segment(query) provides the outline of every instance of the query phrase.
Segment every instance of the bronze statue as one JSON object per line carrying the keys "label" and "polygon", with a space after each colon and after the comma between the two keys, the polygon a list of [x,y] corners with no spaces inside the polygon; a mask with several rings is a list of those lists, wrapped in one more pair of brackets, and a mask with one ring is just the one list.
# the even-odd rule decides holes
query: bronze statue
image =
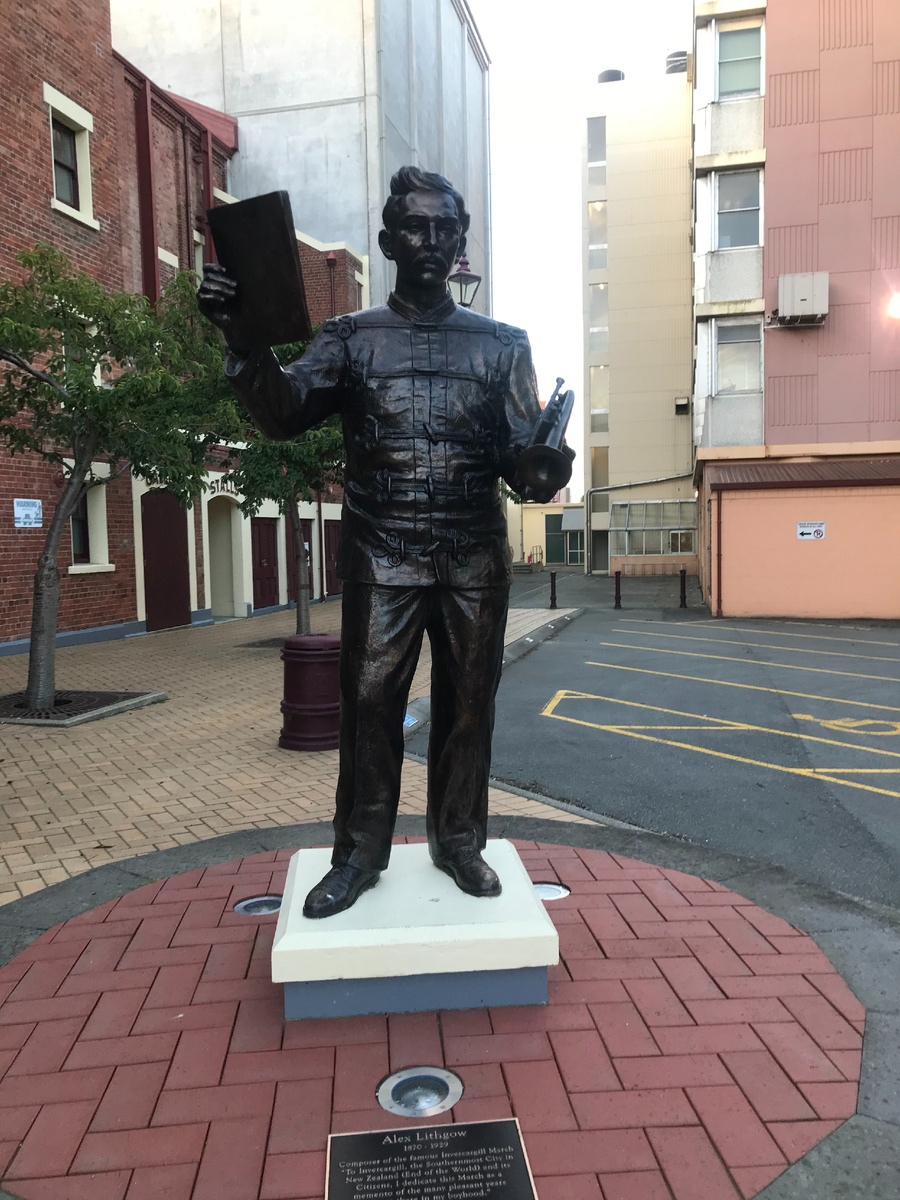
{"label": "bronze statue", "polygon": [[551,480],[544,461],[530,479],[519,477],[517,462],[532,440],[541,415],[528,338],[523,331],[454,305],[446,281],[464,252],[469,219],[462,196],[441,176],[405,166],[393,177],[378,242],[385,257],[397,264],[396,285],[386,305],[326,321],[303,358],[282,370],[269,348],[234,344],[236,326],[229,316],[236,286],[220,267],[207,265],[200,293],[201,311],[222,328],[230,345],[226,371],[258,427],[273,439],[292,439],[333,413],[341,413],[346,451],[345,489],[338,568],[344,582],[340,674],[341,696],[340,761],[332,868],[306,899],[305,917],[326,917],[349,907],[387,869],[400,792],[404,714],[424,632],[432,647],[431,723],[428,760],[427,834],[432,859],[464,892],[483,897],[500,895],[500,880],[480,855],[486,842],[490,753],[495,697],[500,677],[511,570],[500,478],[525,498],[546,502],[568,480],[573,452],[563,445],[566,469]]}

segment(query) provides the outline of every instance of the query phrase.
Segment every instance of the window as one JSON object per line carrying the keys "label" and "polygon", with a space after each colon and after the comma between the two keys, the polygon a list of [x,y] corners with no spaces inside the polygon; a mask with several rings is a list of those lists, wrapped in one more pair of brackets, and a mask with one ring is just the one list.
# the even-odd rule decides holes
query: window
{"label": "window", "polygon": [[79,207],[77,159],[76,150],[76,135],[72,130],[54,118],[52,126],[54,175],[55,194],[57,199],[76,209]]}
{"label": "window", "polygon": [[89,112],[50,85],[45,82],[42,95],[49,109],[53,192],[50,202],[52,208],[98,230],[100,226],[93,216],[89,141],[93,128],[93,118]]}
{"label": "window", "polygon": [[591,420],[590,429],[592,433],[606,433],[609,429],[609,368],[605,366],[590,366],[590,390]]}
{"label": "window", "polygon": [[88,505],[88,494],[84,493],[81,498],[76,509],[71,518],[72,561],[76,564],[90,563],[90,551]]}
{"label": "window", "polygon": [[608,284],[591,284],[589,290],[589,353],[606,353],[609,348],[609,327]]}
{"label": "window", "polygon": [[757,322],[741,324],[725,324],[716,322],[716,395],[724,395],[742,392],[757,393],[761,391],[761,325]]}
{"label": "window", "polygon": [[555,514],[545,514],[545,531],[546,559],[547,563],[565,563],[566,557],[566,536],[562,531],[562,513]]}
{"label": "window", "polygon": [[607,181],[606,117],[601,117],[588,118],[588,188],[605,185]]}
{"label": "window", "polygon": [[717,176],[717,249],[724,249],[759,245],[760,217],[760,172],[756,170],[721,173]]}
{"label": "window", "polygon": [[589,247],[588,264],[588,270],[605,270],[608,265],[607,201],[595,201],[588,204]]}
{"label": "window", "polygon": [[670,501],[616,502],[610,505],[610,553],[614,555],[636,555],[641,556],[671,554],[694,554],[697,510],[696,501]]}
{"label": "window", "polygon": [[762,29],[759,23],[751,25],[740,23],[718,28],[718,95],[720,99],[736,96],[758,94],[761,89],[761,57]]}

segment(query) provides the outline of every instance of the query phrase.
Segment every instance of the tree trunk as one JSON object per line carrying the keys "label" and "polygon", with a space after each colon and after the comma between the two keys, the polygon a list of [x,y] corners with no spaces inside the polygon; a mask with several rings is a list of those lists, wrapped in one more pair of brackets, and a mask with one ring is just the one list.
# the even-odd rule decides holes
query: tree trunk
{"label": "tree trunk", "polygon": [[52,516],[34,578],[29,667],[25,698],[26,707],[33,710],[46,710],[55,707],[55,659],[59,593],[58,553],[66,523],[74,511],[85,488],[84,477],[90,463],[89,458],[86,465],[76,464]]}
{"label": "tree trunk", "polygon": [[302,526],[296,497],[292,497],[287,506],[291,527],[294,551],[296,602],[296,635],[305,635],[310,633],[310,606],[308,554],[302,533]]}

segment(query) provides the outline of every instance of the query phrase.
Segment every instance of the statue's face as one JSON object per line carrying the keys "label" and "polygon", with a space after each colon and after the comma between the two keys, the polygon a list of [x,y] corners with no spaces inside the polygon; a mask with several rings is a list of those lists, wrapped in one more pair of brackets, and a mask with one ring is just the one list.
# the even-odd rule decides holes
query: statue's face
{"label": "statue's face", "polygon": [[382,230],[379,239],[382,252],[397,265],[397,282],[416,289],[430,288],[445,285],[465,246],[455,203],[450,195],[436,191],[410,193],[402,199],[398,218],[392,230]]}

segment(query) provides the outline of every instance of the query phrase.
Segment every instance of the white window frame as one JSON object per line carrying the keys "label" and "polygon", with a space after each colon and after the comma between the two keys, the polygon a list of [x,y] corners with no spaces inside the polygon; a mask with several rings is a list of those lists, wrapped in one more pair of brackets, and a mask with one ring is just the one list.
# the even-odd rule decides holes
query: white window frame
{"label": "white window frame", "polygon": [[[610,526],[611,555],[630,557],[675,557],[696,554],[697,534],[696,523],[697,515],[696,500],[653,500],[644,501],[615,501],[611,507]],[[645,503],[679,504],[679,518],[688,517],[693,510],[694,523],[662,524],[663,510],[660,506],[658,524],[646,524]],[[693,549],[689,551],[671,549],[671,538],[674,533],[691,535]],[[645,551],[645,532],[659,534],[660,549],[656,551]],[[640,506],[643,510],[640,522],[632,521],[632,505]],[[616,546],[624,546],[624,550],[611,548],[614,538]],[[682,510],[682,505],[693,505],[693,509]]]}
{"label": "white window frame", "polygon": [[[43,98],[49,109],[50,162],[53,193],[50,199],[51,208],[96,230],[101,228],[93,213],[90,156],[90,136],[93,132],[93,118],[89,112],[45,81],[43,85]],[[79,206],[75,208],[57,198],[55,174],[53,167],[53,143],[52,126],[54,120],[70,129],[75,135],[76,167]]]}
{"label": "white window frame", "polygon": [[[88,547],[91,561],[84,563],[70,563],[66,572],[70,575],[110,573],[115,572],[115,565],[109,561],[107,509],[107,483],[99,483],[87,490],[86,499],[88,530]],[[108,479],[110,475],[110,464],[103,462],[92,463],[91,474],[99,479]],[[71,460],[65,459],[66,465],[70,471],[74,464]]]}
{"label": "white window frame", "polygon": [[[714,21],[714,96],[717,103],[729,103],[733,101],[739,101],[765,94],[765,21],[762,16]],[[760,79],[758,88],[741,92],[731,93],[723,97],[720,94],[720,33],[755,27],[760,28]]]}
{"label": "white window frame", "polygon": [[[751,313],[743,316],[712,319],[712,330],[711,365],[713,389],[712,394],[717,397],[722,396],[726,398],[759,395],[764,389],[764,353],[763,320]],[[719,393],[719,369],[718,365],[719,329],[723,327],[743,326],[754,325],[759,328],[759,387],[753,390],[737,391],[723,393]]]}
{"label": "white window frame", "polygon": [[[712,206],[713,232],[712,244],[713,252],[718,253],[727,253],[751,250],[762,247],[763,243],[764,217],[764,171],[762,167],[747,166],[725,171],[713,171]],[[757,242],[748,245],[729,247],[719,247],[719,185],[722,175],[745,174],[755,171],[758,177],[758,227]]]}

